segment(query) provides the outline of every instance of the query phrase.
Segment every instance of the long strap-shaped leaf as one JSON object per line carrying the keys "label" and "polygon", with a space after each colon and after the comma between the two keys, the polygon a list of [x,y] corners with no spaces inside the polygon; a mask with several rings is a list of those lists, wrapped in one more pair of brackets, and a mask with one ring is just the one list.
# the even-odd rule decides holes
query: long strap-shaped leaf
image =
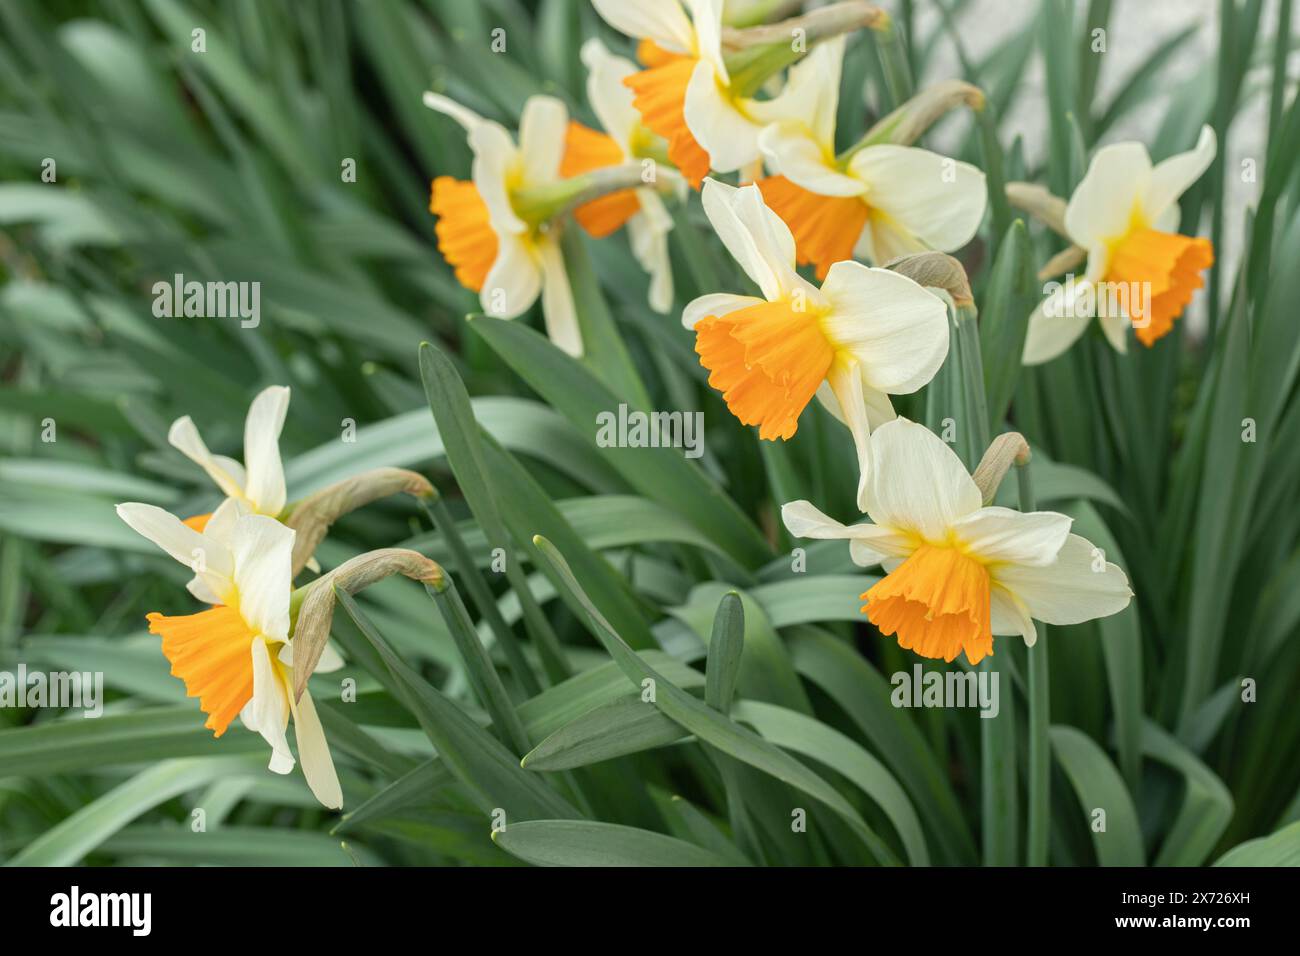
{"label": "long strap-shaped leaf", "polygon": [[493,834],[494,841],[505,850],[525,861],[543,866],[602,867],[729,867],[738,865],[737,860],[724,858],[699,846],[662,834],[627,826],[587,821],[555,820],[540,820],[511,824]]}
{"label": "long strap-shaped leaf", "polygon": [[654,681],[656,704],[665,714],[704,741],[729,755],[798,789],[823,803],[841,817],[881,863],[896,865],[899,860],[842,795],[823,779],[796,759],[674,685],[643,661],[612,628],[586,596],[564,559],[547,540],[539,537],[534,542],[567,587],[584,607],[593,633],[632,682],[639,686],[646,680]]}
{"label": "long strap-shaped leaf", "polygon": [[[691,519],[743,567],[756,567],[770,557],[770,549],[757,529],[725,492],[698,467],[686,460],[679,449],[661,447],[607,448],[599,445],[602,456],[639,492]],[[534,389],[597,445],[597,424],[603,415],[619,415],[620,403],[628,406],[629,412],[650,412],[623,402],[581,364],[520,323],[480,317],[470,325],[530,387]]]}
{"label": "long strap-shaped leaf", "polygon": [[549,787],[538,777],[523,770],[518,761],[497,739],[481,727],[450,699],[424,680],[393,652],[350,595],[338,588],[337,596],[340,604],[381,657],[402,692],[402,696],[448,768],[472,793],[478,806],[487,813],[499,808],[505,810],[507,819],[577,818],[581,815],[561,796]]}

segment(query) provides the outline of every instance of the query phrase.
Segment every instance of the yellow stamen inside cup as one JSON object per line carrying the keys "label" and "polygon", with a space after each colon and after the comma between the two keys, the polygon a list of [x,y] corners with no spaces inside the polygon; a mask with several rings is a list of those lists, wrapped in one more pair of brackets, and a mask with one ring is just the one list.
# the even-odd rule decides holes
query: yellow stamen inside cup
{"label": "yellow stamen inside cup", "polygon": [[710,315],[696,324],[696,349],[702,365],[710,370],[709,384],[722,392],[728,408],[743,424],[759,426],[760,439],[789,439],[796,431],[798,418],[828,373],[836,353],[813,312],[795,310],[789,301],[764,302],[718,317]]}
{"label": "yellow stamen inside cup", "polygon": [[896,635],[900,646],[911,649],[923,657],[952,661],[964,650],[971,665],[992,653],[991,612],[991,583],[988,568],[954,546],[924,544],[901,564],[862,595],[867,602],[863,609],[870,621],[886,636]]}
{"label": "yellow stamen inside cup", "polygon": [[189,697],[199,697],[201,711],[209,715],[205,725],[219,738],[253,695],[253,673],[251,647],[254,633],[235,608],[218,606],[196,614],[181,616],[165,616],[156,612],[147,615],[151,633],[162,636],[162,651],[172,665],[170,674],[183,680]]}

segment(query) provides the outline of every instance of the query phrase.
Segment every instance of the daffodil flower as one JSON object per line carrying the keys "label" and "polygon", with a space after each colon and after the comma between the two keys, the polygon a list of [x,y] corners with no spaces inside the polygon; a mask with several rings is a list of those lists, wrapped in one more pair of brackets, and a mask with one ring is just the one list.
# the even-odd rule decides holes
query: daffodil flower
{"label": "daffodil flower", "polygon": [[984,174],[973,166],[915,147],[884,143],[862,146],[839,158],[835,153],[835,134],[844,39],[839,36],[818,46],[805,60],[791,68],[785,95],[791,117],[767,126],[757,140],[773,174],[757,182],[768,204],[789,226],[795,237],[799,264],[815,264],[818,278],[824,278],[834,263],[856,257],[878,265],[905,254],[929,250],[951,252],[964,246],[975,235],[985,210],[987,195]]}
{"label": "daffodil flower", "polygon": [[696,350],[714,388],[721,391],[730,411],[744,424],[759,426],[760,439],[787,439],[795,433],[800,414],[815,394],[852,431],[864,480],[868,470],[867,437],[871,429],[895,416],[888,395],[912,393],[930,381],[945,359],[949,344],[947,312],[941,300],[904,275],[850,261],[835,263],[818,289],[795,272],[795,245],[789,229],[766,205],[754,184],[738,189],[710,179],[704,185],[702,200],[707,216],[729,252],[762,292],[763,298],[722,293],[704,295],[687,304],[682,322],[696,333]]}
{"label": "daffodil flower", "polygon": [[557,346],[572,355],[582,355],[583,347],[571,289],[557,233],[551,226],[548,212],[520,208],[519,200],[524,191],[544,191],[560,182],[569,116],[563,102],[548,96],[531,96],[525,104],[520,123],[518,147],[502,125],[483,118],[449,98],[426,91],[423,104],[456,120],[465,129],[473,155],[472,182],[441,175],[432,182],[430,211],[439,218],[435,229],[439,247],[462,285],[479,293],[484,312],[497,318],[514,318],[529,310],[540,294],[548,336]]}
{"label": "daffodil flower", "polygon": [[1207,169],[1216,155],[1216,135],[1208,125],[1202,127],[1196,147],[1153,165],[1144,145],[1134,142],[1116,143],[1099,149],[1065,209],[1065,229],[1072,241],[1087,252],[1086,276],[1066,294],[1050,297],[1031,315],[1024,352],[1025,364],[1040,364],[1061,354],[1084,332],[1095,313],[1108,340],[1117,351],[1126,352],[1126,325],[1132,323],[1138,340],[1148,347],[1169,332],[1202,283],[1201,272],[1213,264],[1213,246],[1207,238],[1183,236],[1174,232],[1180,220],[1179,198]]}
{"label": "daffodil flower", "polygon": [[[624,79],[638,71],[632,61],[612,55],[598,39],[591,39],[582,46],[581,56],[588,69],[587,88],[589,101],[605,132],[600,132],[570,120],[560,172],[566,179],[599,168],[644,161],[649,140],[655,138],[643,127]],[[626,224],[634,256],[651,277],[649,301],[654,310],[666,314],[673,302],[673,282],[667,237],[674,223],[654,183],[663,176],[663,187],[686,186],[677,172],[656,163],[651,184],[641,188],[621,190],[580,205],[574,209],[574,218],[591,236],[602,239]]]}
{"label": "daffodil flower", "polygon": [[698,188],[710,169],[725,172],[736,171],[760,158],[757,135],[769,122],[788,114],[789,107],[782,96],[763,101],[739,94],[734,87],[722,52],[723,0],[689,0],[689,17],[679,0],[592,0],[597,11],[614,28],[641,41],[637,55],[647,68],[625,78],[634,95],[634,103],[646,126],[668,142],[668,157],[694,189]]}
{"label": "daffodil flower", "polygon": [[[150,632],[162,637],[162,651],[171,664],[171,674],[183,680],[188,697],[198,697],[201,710],[209,716],[204,725],[220,738],[237,714],[247,728],[261,734],[273,750],[268,769],[287,775],[296,765],[285,735],[292,714],[304,776],[313,794],[328,808],[342,807],[341,789],[319,717],[307,692],[294,702],[290,632],[291,560],[294,532],[271,517],[251,513],[244,500],[231,497],[216,510],[201,532],[160,508],[140,503],[119,504],[116,512],[130,527],[197,573],[190,592],[213,607],[191,615],[169,616],[154,612],[147,615]],[[343,663],[328,647],[316,671],[334,670]]]}
{"label": "daffodil flower", "polygon": [[[286,505],[286,486],[279,448],[279,439],[285,419],[290,396],[290,388],[272,385],[259,393],[250,405],[245,422],[243,464],[228,457],[211,454],[191,418],[184,416],[174,421],[168,432],[168,442],[205,470],[227,498],[244,502],[252,513],[278,517]],[[193,530],[202,532],[212,514],[201,514],[185,520]]]}
{"label": "daffodil flower", "polygon": [[1033,619],[1054,625],[1074,624],[1117,613],[1128,605],[1132,595],[1125,573],[1083,537],[1070,533],[1071,517],[1051,512],[1023,513],[1006,508],[983,506],[980,490],[953,450],[924,426],[899,418],[878,428],[869,439],[873,461],[865,510],[872,523],[843,526],[804,501],[788,502],[781,511],[785,526],[796,538],[849,539],[851,558],[862,567],[880,564],[887,574],[862,595],[866,617],[886,636],[896,635],[900,645],[926,657],[951,661],[964,651],[971,665],[993,652],[993,635],[1020,635],[1031,647],[1036,638]]}

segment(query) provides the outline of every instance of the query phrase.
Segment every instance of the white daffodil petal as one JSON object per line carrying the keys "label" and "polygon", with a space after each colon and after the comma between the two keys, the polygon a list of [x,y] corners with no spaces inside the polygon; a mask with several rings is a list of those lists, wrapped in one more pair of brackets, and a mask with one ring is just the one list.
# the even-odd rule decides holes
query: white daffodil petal
{"label": "white daffodil petal", "polygon": [[659,45],[674,52],[689,53],[694,45],[694,28],[678,0],[592,0],[595,9],[610,26],[630,37],[650,39]]}
{"label": "white daffodil petal", "polygon": [[796,120],[789,120],[769,125],[760,132],[756,143],[776,174],[783,175],[796,185],[809,191],[828,196],[856,196],[866,192],[863,183],[839,171],[827,158],[827,154],[810,133],[804,123]]}
{"label": "white daffodil petal", "polygon": [[1115,312],[1110,312],[1099,317],[1099,324],[1107,340],[1116,351],[1122,354],[1127,354],[1127,331],[1130,325],[1130,318],[1121,310]]}
{"label": "white daffodil petal", "polygon": [[451,98],[428,91],[423,93],[422,102],[428,108],[451,118],[461,125],[468,134],[480,125],[491,122]]}
{"label": "white daffodil petal", "polygon": [[672,226],[670,218],[666,230],[659,219],[647,211],[647,203],[653,201],[662,209],[662,202],[657,195],[648,190],[641,189],[636,192],[641,201],[643,211],[630,218],[627,223],[628,235],[634,256],[650,276],[648,299],[651,309],[664,315],[671,310],[673,299],[673,280],[667,235]]}
{"label": "white daffodil petal", "polygon": [[901,274],[847,260],[832,264],[820,291],[831,310],[821,320],[826,335],[839,347],[849,350],[861,364],[864,379],[868,387],[893,394],[910,394],[929,382],[942,365],[950,347],[947,308],[939,298]]}
{"label": "white daffodil petal", "polygon": [[1042,566],[1055,560],[1068,535],[1073,520],[1068,516],[1053,512],[1036,512],[1024,513],[999,506],[987,506],[958,520],[953,526],[953,531],[964,544],[967,552],[986,562],[1014,562],[1020,564]]}
{"label": "white daffodil petal", "polygon": [[1151,164],[1146,148],[1138,143],[1119,143],[1103,147],[1096,152],[1083,179],[1076,188],[1067,206],[1065,220],[1067,232],[1076,244],[1089,247],[1124,234],[1129,227],[1134,210],[1146,194],[1151,173]]}
{"label": "white daffodil petal", "polygon": [[272,640],[285,641],[289,638],[290,596],[292,589],[291,557],[295,532],[271,518],[260,515],[249,515],[239,519],[235,529],[232,550],[234,561],[234,579],[239,591],[239,612],[250,627]]}
{"label": "white daffodil petal", "polygon": [[1010,564],[993,568],[994,582],[1020,599],[1035,619],[1054,625],[1069,625],[1111,615],[1127,608],[1132,596],[1126,575],[1117,565],[1105,561],[1102,552],[1081,536],[1070,534],[1055,561],[1045,566]]}
{"label": "white daffodil petal", "polygon": [[522,160],[522,186],[550,184],[557,179],[565,148],[568,112],[564,103],[555,97],[543,95],[532,95],[524,104],[519,127],[519,150]]}
{"label": "white daffodil petal", "polygon": [[[183,523],[180,519],[159,507],[141,503],[124,503],[116,506],[117,515],[131,528],[156,545],[175,560],[190,567],[202,581],[203,599],[211,603],[224,603],[235,587],[235,564],[231,551],[218,540],[195,531]],[[208,600],[215,595],[216,601]]]}
{"label": "white daffodil petal", "polygon": [[270,655],[266,640],[259,634],[252,639],[251,653],[253,665],[253,696],[241,713],[245,726],[261,735],[272,746],[272,756],[269,767],[275,773],[288,774],[296,764],[288,745],[285,733],[290,715],[288,691]]}
{"label": "white daffodil petal", "polygon": [[928,541],[945,541],[950,528],[959,519],[982,507],[982,494],[955,452],[937,436],[923,426],[901,417],[881,426],[871,435],[872,468],[867,512],[874,523],[917,535]]}
{"label": "white daffodil petal", "polygon": [[467,134],[467,142],[475,156],[472,173],[473,182],[489,211],[489,219],[496,232],[521,233],[527,229],[526,224],[516,216],[510,202],[508,184],[521,164],[519,153],[510,135],[500,124],[482,117],[448,97],[426,91],[423,95],[423,103],[427,107],[452,118],[464,128]]}
{"label": "white daffodil petal", "polygon": [[726,89],[725,81],[712,62],[702,59],[696,63],[686,90],[683,113],[686,124],[694,138],[709,155],[711,168],[723,173],[736,171],[760,158],[757,138],[764,124],[755,121],[740,110]]}
{"label": "white daffodil petal", "polygon": [[859,510],[865,512],[868,499],[868,484],[871,462],[871,455],[869,443],[870,427],[867,404],[863,387],[863,375],[859,361],[852,357],[840,356],[833,362],[826,381],[835,397],[852,437],[857,458],[859,477],[856,500]]}
{"label": "white daffodil petal", "polygon": [[1028,646],[1032,646],[1036,643],[1037,635],[1033,620],[1024,604],[1014,595],[1002,588],[995,585],[991,590],[990,610],[991,614],[991,633],[998,636],[1020,635]]}
{"label": "white daffodil petal", "polygon": [[544,319],[548,335],[552,342],[569,355],[580,357],[583,353],[582,335],[566,268],[558,241],[550,239],[538,243],[543,273],[542,288],[542,300]]}
{"label": "white daffodil petal", "polygon": [[330,643],[326,643],[322,649],[321,654],[313,673],[333,673],[346,666],[346,662],[339,652]]}
{"label": "white daffodil petal", "polygon": [[[759,248],[759,240],[741,220],[736,211],[735,197],[741,190],[708,177],[704,182],[701,196],[703,208],[713,228],[733,258],[769,301],[780,298],[783,289],[780,272],[782,265],[773,261],[781,256],[785,250]],[[793,240],[788,262],[793,263]]]}
{"label": "white daffodil petal", "polygon": [[1091,313],[1075,309],[1062,297],[1050,296],[1035,308],[1028,321],[1027,332],[1021,361],[1026,365],[1036,365],[1050,361],[1065,352],[1083,333],[1091,320]]}
{"label": "white daffodil petal", "polygon": [[213,455],[206,446],[189,416],[184,416],[174,421],[169,430],[168,442],[201,467],[213,480],[227,497],[242,497],[245,480],[244,468],[236,462],[226,457]]}
{"label": "white daffodil petal", "polygon": [[865,523],[846,526],[830,518],[804,499],[783,505],[781,513],[783,523],[791,535],[798,538],[827,539],[848,539],[856,546],[852,552],[853,560],[861,566],[871,566],[889,558],[906,558],[916,547],[916,540],[891,528]]}
{"label": "white daffodil petal", "polygon": [[251,504],[241,498],[226,498],[210,516],[202,533],[207,539],[217,541],[228,549],[231,545],[236,524],[239,518],[255,513]]}
{"label": "white daffodil petal", "polygon": [[[861,149],[849,162],[849,173],[867,185],[866,201],[884,216],[874,215],[873,219],[885,219],[892,228],[880,230],[877,239],[893,230],[908,233],[930,248],[945,252],[955,251],[970,241],[982,220],[987,202],[987,190],[984,174],[974,166],[916,147],[882,144]],[[883,256],[887,251],[876,249]]]}
{"label": "white daffodil petal", "polygon": [[1213,129],[1208,125],[1202,125],[1196,146],[1190,151],[1175,155],[1157,163],[1151,171],[1147,189],[1142,201],[1143,212],[1148,221],[1154,223],[1159,222],[1170,207],[1175,206],[1181,195],[1203,175],[1215,158],[1217,147],[1217,140]]}
{"label": "white daffodil petal", "polygon": [[752,118],[763,125],[793,121],[803,126],[808,137],[826,154],[834,154],[836,122],[841,72],[846,36],[840,35],[818,44],[810,54],[790,68],[786,84],[778,95],[766,101],[749,101],[746,108]]}
{"label": "white daffodil petal", "polygon": [[599,39],[591,38],[582,45],[580,56],[588,71],[586,86],[589,103],[605,131],[617,142],[625,157],[630,153],[629,142],[640,124],[640,115],[634,105],[634,94],[622,81],[639,71],[631,60],[611,54]]}
{"label": "white daffodil petal", "polygon": [[690,0],[691,19],[693,27],[695,51],[701,60],[713,66],[722,85],[729,86],[730,81],[722,49],[723,14],[724,0]]}
{"label": "white daffodil petal", "polygon": [[[868,387],[864,381],[862,393],[866,406],[869,429],[873,431],[886,422],[894,420],[897,416],[887,394]],[[848,425],[848,420],[829,383],[824,381],[819,387],[816,393],[817,398],[830,414],[843,424]]]}
{"label": "white daffodil petal", "polygon": [[250,406],[245,423],[244,448],[246,475],[244,495],[259,513],[277,516],[284,507],[287,497],[285,479],[279,448],[279,439],[285,419],[290,398],[290,389],[282,386],[272,386],[259,393]]}
{"label": "white daffodil petal", "polygon": [[738,310],[756,305],[763,304],[766,300],[760,298],[726,293],[712,293],[698,297],[687,304],[683,312],[682,320],[685,327],[693,330],[700,320],[710,316],[721,317]]}
{"label": "white daffodil petal", "polygon": [[309,692],[304,691],[302,697],[295,703],[290,692],[289,700],[293,715],[299,758],[305,779],[313,795],[327,808],[338,809],[343,805],[341,788],[322,725]]}
{"label": "white daffodil petal", "polygon": [[497,256],[484,281],[480,294],[480,303],[485,313],[496,318],[512,319],[527,311],[536,301],[542,286],[542,268],[526,242],[514,235],[499,235]]}

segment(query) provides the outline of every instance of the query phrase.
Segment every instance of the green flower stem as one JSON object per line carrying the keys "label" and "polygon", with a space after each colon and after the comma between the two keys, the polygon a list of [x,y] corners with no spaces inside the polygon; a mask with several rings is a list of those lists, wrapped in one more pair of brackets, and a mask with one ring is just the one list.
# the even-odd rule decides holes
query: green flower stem
{"label": "green flower stem", "polygon": [[442,536],[451,553],[455,568],[460,574],[477,609],[492,631],[521,687],[527,696],[534,696],[540,691],[540,687],[516,637],[502,616],[493,595],[479,572],[469,551],[458,531],[455,521],[439,495],[420,502],[435,528]]}
{"label": "green flower stem", "polygon": [[[996,717],[980,719],[981,753],[981,796],[983,843],[983,861],[986,865],[1009,866],[1018,864],[1019,805],[1017,771],[1016,726],[1012,669],[1001,665],[1002,658],[988,655],[978,665],[981,672],[998,675],[1000,711]],[[956,308],[954,325],[958,336],[964,403],[964,425],[972,458],[978,458],[989,445],[989,427],[975,306],[965,305]]]}
{"label": "green flower stem", "polygon": [[426,585],[426,590],[437,606],[466,665],[467,676],[474,691],[492,719],[492,727],[498,738],[520,758],[532,748],[529,738],[497,671],[480,640],[463,602],[450,576],[445,576],[435,585]]}
{"label": "green flower stem", "polygon": [[[1048,862],[1050,803],[1049,685],[1048,650],[1044,625],[1034,621],[1037,637],[1034,647],[1028,648],[1028,709],[1029,717],[1027,777],[1028,787],[1026,861],[1029,866],[1046,866]],[[1036,509],[1028,464],[1017,465],[1020,510],[1027,513]]]}
{"label": "green flower stem", "polygon": [[888,100],[887,109],[892,110],[911,98],[913,91],[913,82],[902,31],[898,24],[891,18],[885,17],[872,31],[884,73]]}

